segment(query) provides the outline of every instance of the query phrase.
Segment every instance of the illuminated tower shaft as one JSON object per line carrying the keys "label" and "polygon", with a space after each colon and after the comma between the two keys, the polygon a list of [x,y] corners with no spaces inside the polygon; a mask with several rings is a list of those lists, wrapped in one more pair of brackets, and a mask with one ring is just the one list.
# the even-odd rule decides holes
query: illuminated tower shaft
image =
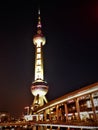
{"label": "illuminated tower shaft", "polygon": [[35,57],[36,55],[35,60],[35,81],[38,80],[44,80],[43,69],[43,62],[42,49],[42,43],[40,42],[36,44],[36,50]]}
{"label": "illuminated tower shaft", "polygon": [[34,82],[33,82],[31,87],[31,91],[34,96],[33,107],[32,105],[33,109],[36,105],[38,107],[44,105],[44,103],[47,103],[47,100],[45,96],[48,91],[48,87],[46,82],[44,80],[44,76],[43,61],[42,50],[42,46],[45,45],[46,40],[42,33],[41,29],[42,25],[41,27],[40,11],[38,13],[38,20],[37,29],[37,33],[33,38],[33,42],[35,46],[35,51],[36,49],[35,54],[35,73]]}

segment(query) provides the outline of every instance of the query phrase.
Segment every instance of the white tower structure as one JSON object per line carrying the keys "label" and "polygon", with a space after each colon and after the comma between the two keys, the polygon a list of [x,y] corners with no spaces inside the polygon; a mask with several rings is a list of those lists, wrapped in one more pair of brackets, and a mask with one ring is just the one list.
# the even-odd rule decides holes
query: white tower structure
{"label": "white tower structure", "polygon": [[43,106],[45,102],[46,104],[47,102],[47,100],[45,96],[47,94],[48,90],[48,86],[46,81],[44,81],[44,72],[43,61],[42,48],[44,44],[45,46],[46,40],[44,36],[43,36],[41,28],[42,28],[40,14],[40,9],[38,12],[38,20],[37,29],[37,33],[33,38],[33,42],[35,46],[35,69],[34,82],[32,82],[31,91],[34,96],[34,100],[32,105],[33,109],[36,107]]}

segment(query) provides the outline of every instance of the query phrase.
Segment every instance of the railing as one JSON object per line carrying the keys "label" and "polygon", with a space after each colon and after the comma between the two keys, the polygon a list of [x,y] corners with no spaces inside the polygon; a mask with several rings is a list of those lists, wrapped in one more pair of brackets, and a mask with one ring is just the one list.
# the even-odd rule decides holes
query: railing
{"label": "railing", "polygon": [[11,127],[12,126],[16,127],[17,126],[24,126],[29,125],[27,126],[31,125],[35,125],[35,123],[33,122],[26,122],[20,121],[22,122],[10,122],[4,123],[0,123],[0,126]]}
{"label": "railing", "polygon": [[35,121],[37,122],[30,121],[22,122],[24,121],[20,122],[16,122],[12,123],[14,122],[10,123],[12,122],[4,123],[0,123],[0,127],[26,127],[24,126],[29,127],[37,126],[35,127],[40,126],[41,126],[45,127],[43,126],[47,127],[45,126],[50,127],[50,126],[53,127],[64,127],[68,128],[66,127],[71,128],[77,128],[92,129],[98,129],[98,121],[93,121],[95,122],[89,121],[66,121],[68,122],[60,121]]}

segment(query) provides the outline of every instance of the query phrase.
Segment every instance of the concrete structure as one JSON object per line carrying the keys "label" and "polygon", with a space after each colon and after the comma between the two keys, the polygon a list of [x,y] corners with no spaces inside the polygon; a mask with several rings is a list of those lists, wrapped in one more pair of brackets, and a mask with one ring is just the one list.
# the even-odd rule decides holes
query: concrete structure
{"label": "concrete structure", "polygon": [[43,59],[42,50],[42,46],[45,45],[46,41],[45,37],[43,36],[41,28],[42,28],[40,14],[40,9],[38,12],[38,20],[37,29],[37,33],[33,38],[33,42],[35,46],[35,73],[34,82],[32,82],[31,91],[34,96],[34,100],[31,108],[33,110],[39,107],[44,105],[44,103],[47,103],[47,100],[45,96],[47,94],[48,90],[48,86],[46,81],[44,81],[44,74]]}
{"label": "concrete structure", "polygon": [[77,129],[81,130],[86,129],[90,130],[90,129],[94,130],[98,130],[98,82],[84,87],[78,90],[68,93],[61,97],[51,101],[44,105],[40,107],[33,111],[32,120],[31,122],[35,123],[34,127],[32,127],[36,130],[37,129],[57,129],[59,130],[63,128],[68,129],[66,130],[75,129],[73,130]]}
{"label": "concrete structure", "polygon": [[98,123],[98,83],[94,83],[94,84],[89,85],[80,89],[65,95],[57,99],[51,101],[43,106],[39,108],[35,111],[36,120],[39,121],[49,121],[56,122],[61,121],[65,122],[72,121],[70,122],[76,121],[80,122],[81,121],[89,121],[93,122],[97,121]]}

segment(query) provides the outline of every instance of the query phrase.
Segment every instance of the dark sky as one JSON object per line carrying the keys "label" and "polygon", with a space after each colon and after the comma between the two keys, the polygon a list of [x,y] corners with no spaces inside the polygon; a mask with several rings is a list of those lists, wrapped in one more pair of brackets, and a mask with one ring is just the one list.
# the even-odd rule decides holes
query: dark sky
{"label": "dark sky", "polygon": [[98,0],[93,1],[85,0],[65,0],[65,2],[59,1],[47,1],[33,1],[26,0],[22,2],[16,0],[12,2],[0,2],[0,111],[7,111],[11,113],[11,114],[16,113],[16,115],[20,114],[24,111],[24,107],[32,104],[33,99],[33,95],[31,94],[30,87],[32,82],[34,78],[34,45],[32,44],[32,40],[33,36],[36,32],[37,18],[37,10],[40,4],[42,24],[43,28],[42,29],[43,33],[46,37],[47,41],[46,45],[43,47],[44,55],[45,75],[45,79],[49,85],[49,91],[47,97],[49,101],[53,99],[57,98],[67,93],[80,88],[98,81]]}

